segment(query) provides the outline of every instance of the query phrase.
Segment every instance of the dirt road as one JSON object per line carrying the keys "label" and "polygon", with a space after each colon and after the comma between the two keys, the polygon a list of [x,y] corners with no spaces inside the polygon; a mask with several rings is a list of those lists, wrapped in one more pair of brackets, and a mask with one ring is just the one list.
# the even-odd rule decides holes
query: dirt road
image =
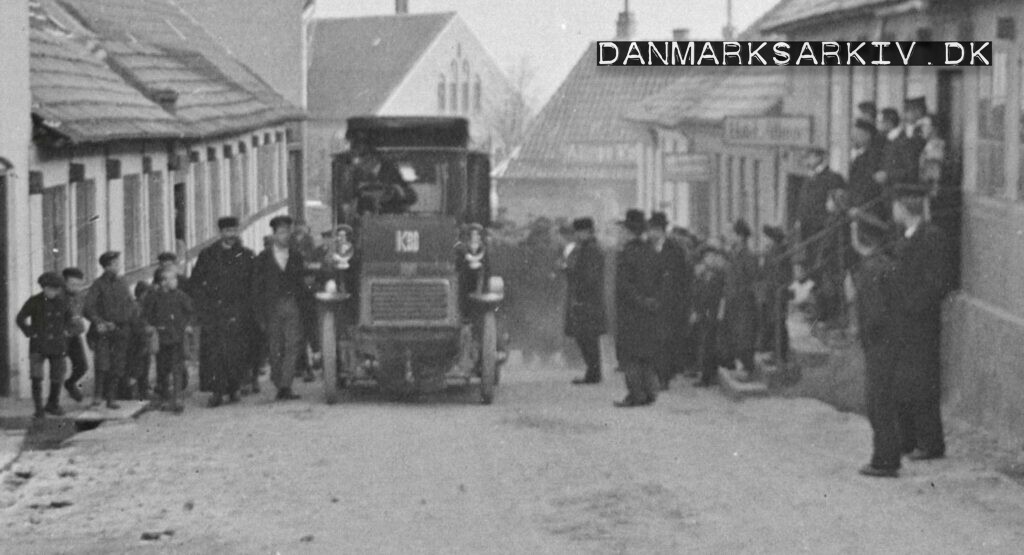
{"label": "dirt road", "polygon": [[[610,403],[622,395],[621,375],[613,374],[600,387],[572,387],[568,370],[508,369],[494,406],[477,406],[471,393],[447,395],[431,404],[395,404],[367,395],[341,406],[320,405],[318,391],[300,389],[303,400],[284,404],[249,398],[241,404],[212,410],[191,406],[183,416],[149,412],[136,421],[79,434],[62,450],[25,453],[0,486],[0,553],[642,553],[1019,553],[1024,541],[1024,488],[998,474],[959,458],[909,465],[900,480],[862,479],[855,471],[868,458],[869,430],[865,420],[813,401],[782,399],[733,402],[714,392],[677,385],[649,409],[615,409]],[[140,540],[147,531],[160,539]]]}

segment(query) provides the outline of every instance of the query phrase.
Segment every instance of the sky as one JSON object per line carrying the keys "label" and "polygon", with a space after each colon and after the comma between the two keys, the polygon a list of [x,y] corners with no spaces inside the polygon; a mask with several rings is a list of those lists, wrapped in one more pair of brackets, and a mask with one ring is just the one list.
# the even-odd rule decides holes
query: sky
{"label": "sky", "polygon": [[[503,69],[509,70],[525,61],[536,74],[528,94],[539,102],[546,100],[555,90],[591,41],[614,39],[615,22],[625,0],[409,0],[409,13],[456,11],[474,32]],[[665,40],[671,38],[673,28],[689,28],[692,40],[715,40],[721,38],[721,31],[726,22],[726,0],[628,0],[636,23],[636,40]],[[317,0],[316,17],[339,17],[389,14],[394,12],[395,0]],[[778,0],[733,0],[733,25],[741,31],[770,8]]]}

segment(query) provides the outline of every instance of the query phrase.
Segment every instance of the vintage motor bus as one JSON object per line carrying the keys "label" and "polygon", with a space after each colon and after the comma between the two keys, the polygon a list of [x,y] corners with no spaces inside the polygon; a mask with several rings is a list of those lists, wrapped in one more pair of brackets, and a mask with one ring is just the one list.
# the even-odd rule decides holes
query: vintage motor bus
{"label": "vintage motor bus", "polygon": [[332,160],[333,214],[344,236],[325,266],[324,288],[317,296],[321,310],[327,401],[336,402],[346,391],[361,384],[375,384],[390,391],[408,393],[437,391],[449,385],[478,382],[482,403],[491,404],[505,355],[499,336],[497,312],[503,299],[503,280],[488,273],[486,229],[491,219],[490,163],[487,154],[469,149],[468,121],[461,118],[427,117],[360,117],[348,119],[347,137],[351,147]]}

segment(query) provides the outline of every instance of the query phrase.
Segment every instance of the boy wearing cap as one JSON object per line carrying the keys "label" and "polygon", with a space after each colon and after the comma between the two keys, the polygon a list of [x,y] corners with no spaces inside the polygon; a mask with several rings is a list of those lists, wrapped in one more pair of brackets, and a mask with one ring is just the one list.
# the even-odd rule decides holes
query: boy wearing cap
{"label": "boy wearing cap", "polygon": [[[41,419],[47,413],[57,416],[65,414],[59,405],[60,390],[63,384],[68,337],[73,327],[73,313],[66,299],[63,295],[64,281],[61,276],[53,272],[46,272],[39,277],[38,282],[44,291],[29,298],[16,316],[16,324],[30,341],[30,375],[32,387],[32,395],[35,408],[34,416]],[[50,367],[49,397],[44,408],[42,396],[44,375],[43,365],[48,362]]]}
{"label": "boy wearing cap", "polygon": [[604,255],[596,239],[593,218],[585,217],[572,221],[573,237],[576,246],[568,256],[565,269],[567,287],[564,335],[574,338],[586,365],[584,378],[573,379],[572,383],[577,385],[601,383],[602,377],[600,336],[606,332],[606,315],[604,297]]}
{"label": "boy wearing cap", "polygon": [[946,454],[940,408],[941,385],[940,377],[941,303],[952,289],[948,240],[939,228],[924,219],[924,197],[927,191],[916,185],[904,185],[896,188],[896,199],[893,204],[893,220],[905,230],[895,246],[897,302],[893,304],[901,343],[897,353],[896,389],[899,397],[899,418],[903,451],[914,461],[941,458]]}
{"label": "boy wearing cap", "polygon": [[159,339],[159,348],[156,354],[156,364],[157,378],[156,390],[157,398],[156,404],[158,408],[166,408],[174,412],[181,412],[180,393],[183,389],[184,361],[184,341],[194,315],[193,307],[188,295],[178,289],[177,275],[173,268],[162,268],[157,270],[154,279],[154,289],[146,297],[142,304],[142,316],[148,328],[156,333]]}
{"label": "boy wearing cap", "polygon": [[256,309],[257,322],[266,334],[269,349],[272,381],[277,389],[277,400],[291,400],[300,398],[291,389],[304,338],[303,318],[312,308],[312,297],[304,282],[304,264],[301,254],[290,246],[293,221],[289,216],[276,216],[270,223],[273,233],[273,244],[257,257],[253,277],[253,290],[252,299]]}
{"label": "boy wearing cap", "polygon": [[88,361],[82,335],[86,330],[83,314],[86,287],[84,273],[78,268],[71,267],[63,270],[62,276],[65,282],[64,294],[73,313],[73,324],[68,337],[67,355],[71,364],[71,373],[65,382],[64,386],[69,396],[77,402],[83,401],[83,395],[80,390],[79,381],[84,377],[88,370]]}
{"label": "boy wearing cap", "polygon": [[243,245],[239,237],[239,220],[231,215],[218,219],[220,240],[202,250],[197,259],[190,282],[191,293],[201,327],[200,334],[200,390],[212,393],[208,406],[215,407],[221,405],[226,395],[232,400],[238,400],[243,377],[253,366],[254,353],[259,352],[259,343],[252,338],[251,313],[251,294],[254,253]]}
{"label": "boy wearing cap", "polygon": [[898,302],[895,285],[896,263],[882,250],[887,234],[886,225],[866,212],[856,211],[851,226],[852,246],[862,258],[853,275],[856,294],[855,298],[859,337],[865,358],[865,388],[867,415],[873,431],[873,453],[870,462],[859,470],[861,474],[874,477],[897,477],[900,466],[900,450],[897,426],[896,398],[893,389],[896,337],[899,333],[893,315],[892,306]]}
{"label": "boy wearing cap", "polygon": [[132,324],[137,318],[138,310],[127,283],[121,275],[121,254],[116,251],[108,251],[100,256],[99,261],[104,273],[94,281],[87,294],[84,309],[84,315],[92,324],[91,333],[95,333],[95,363],[97,384],[102,384],[102,392],[108,408],[113,409],[120,408],[115,400],[118,393],[117,388],[126,375],[128,350]]}
{"label": "boy wearing cap", "polygon": [[623,230],[623,247],[617,258],[615,284],[616,328],[615,346],[617,358],[625,376],[628,393],[624,400],[614,404],[618,407],[633,407],[650,405],[655,402],[659,386],[657,376],[653,367],[658,348],[656,318],[659,308],[656,298],[658,291],[658,281],[653,249],[643,238],[646,226],[644,214],[640,210],[629,209],[625,219],[619,223]]}

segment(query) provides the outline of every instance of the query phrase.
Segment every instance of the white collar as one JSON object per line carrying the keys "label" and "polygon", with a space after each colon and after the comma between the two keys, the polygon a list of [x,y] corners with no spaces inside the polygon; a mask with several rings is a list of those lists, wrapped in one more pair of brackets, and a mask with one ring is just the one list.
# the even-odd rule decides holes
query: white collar
{"label": "white collar", "polygon": [[896,127],[886,134],[889,141],[893,141],[897,139],[903,132],[903,127]]}
{"label": "white collar", "polygon": [[829,164],[827,160],[816,167],[814,171],[815,175],[821,174],[829,168]]}
{"label": "white collar", "polygon": [[905,239],[910,239],[916,232],[919,229],[921,222],[919,221],[913,225],[908,227],[904,234]]}

